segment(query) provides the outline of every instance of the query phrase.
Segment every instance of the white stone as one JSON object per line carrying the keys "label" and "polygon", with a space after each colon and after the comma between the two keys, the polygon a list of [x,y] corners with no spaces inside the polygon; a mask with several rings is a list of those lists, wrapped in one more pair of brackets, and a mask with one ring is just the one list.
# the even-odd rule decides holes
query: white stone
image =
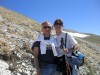
{"label": "white stone", "polygon": [[11,71],[6,69],[10,68],[9,67],[9,65],[5,62],[1,60],[0,61],[0,75],[11,75]]}
{"label": "white stone", "polygon": [[4,20],[3,19],[1,15],[0,16],[0,22]]}

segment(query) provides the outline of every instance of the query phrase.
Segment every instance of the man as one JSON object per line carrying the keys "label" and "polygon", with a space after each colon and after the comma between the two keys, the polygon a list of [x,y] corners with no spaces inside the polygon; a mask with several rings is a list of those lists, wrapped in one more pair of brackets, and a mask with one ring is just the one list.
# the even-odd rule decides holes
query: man
{"label": "man", "polygon": [[51,28],[51,24],[50,23],[46,21],[47,22],[43,22],[42,25],[42,32],[43,32],[37,39],[34,43],[32,47],[34,56],[34,62],[37,73],[37,75],[58,75],[56,70],[57,68],[57,60],[56,62],[57,58],[57,54],[56,49],[57,46],[55,38],[51,35],[50,36]]}
{"label": "man", "polygon": [[[62,27],[63,27],[63,21],[60,19],[55,20],[55,22],[54,22],[54,27],[56,32],[56,36],[57,38],[56,39],[57,39],[57,43],[59,47],[58,47],[57,52],[58,52],[58,57],[61,57],[64,56],[67,53],[67,57],[71,57],[72,56],[72,52],[75,50],[79,47],[78,43],[76,42],[76,40],[74,39],[74,37],[69,34],[68,33],[66,34],[67,33],[62,31]],[[70,66],[67,66],[67,68],[71,66],[72,69],[72,71],[76,71],[73,68],[74,66],[73,64],[71,64],[72,62],[71,62],[70,58],[68,58],[68,62],[70,64]],[[66,48],[61,48],[61,45],[63,45],[61,44],[61,39],[63,40],[64,43],[64,45]],[[75,75],[77,75],[76,73]],[[74,74],[71,74],[74,75]],[[74,49],[73,48],[74,47]],[[66,39],[66,40],[65,39]],[[66,42],[66,43],[65,43]],[[72,72],[73,73],[73,72]],[[66,75],[66,74],[65,74]]]}

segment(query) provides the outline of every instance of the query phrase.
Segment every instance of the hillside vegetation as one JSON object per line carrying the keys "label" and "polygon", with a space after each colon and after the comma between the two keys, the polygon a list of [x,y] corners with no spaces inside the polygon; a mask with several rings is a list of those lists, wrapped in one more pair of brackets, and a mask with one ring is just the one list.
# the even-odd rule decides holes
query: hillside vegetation
{"label": "hillside vegetation", "polygon": [[[0,48],[1,46],[0,51],[1,54],[5,52],[8,54],[7,52],[9,52],[15,49],[16,50],[20,50],[20,47],[24,47],[23,45],[27,44],[26,41],[28,40],[30,41],[35,39],[37,35],[38,32],[39,34],[40,30],[41,27],[39,23],[31,19],[17,13],[10,10],[6,9],[2,7],[0,7]],[[22,41],[25,43],[20,43],[20,41]],[[19,41],[19,45],[18,43]]]}
{"label": "hillside vegetation", "polygon": [[100,46],[100,36],[94,35],[90,35],[92,36],[85,37],[84,40],[88,41],[97,45]]}

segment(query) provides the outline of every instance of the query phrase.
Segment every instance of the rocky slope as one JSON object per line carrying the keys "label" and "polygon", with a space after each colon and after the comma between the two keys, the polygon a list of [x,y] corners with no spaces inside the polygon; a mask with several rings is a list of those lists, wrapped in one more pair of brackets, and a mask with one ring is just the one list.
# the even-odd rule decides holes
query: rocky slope
{"label": "rocky slope", "polygon": [[[0,59],[1,63],[4,62],[5,62],[5,64],[3,65],[7,66],[3,68],[3,67],[4,66],[0,67],[0,75],[7,75],[9,72],[9,75],[33,75],[31,74],[34,70],[34,69],[31,63],[31,60],[33,57],[31,49],[31,46],[34,40],[38,35],[38,34],[40,31],[40,24],[35,21],[32,20],[15,12],[13,12],[10,10],[6,9],[2,7],[0,7]],[[6,70],[7,68],[7,72],[2,71],[5,70]],[[8,64],[8,65],[4,65],[6,64]],[[6,74],[3,73],[8,73]]]}
{"label": "rocky slope", "polygon": [[[100,73],[100,62],[99,57],[100,59],[100,47],[99,47],[94,44],[83,40],[78,38],[79,39],[76,38],[80,46],[80,51],[84,53],[85,55],[85,62],[84,66],[80,67],[82,73],[83,70],[84,73],[87,72],[85,75],[99,75]],[[84,75],[83,73],[82,75]],[[82,68],[83,68],[83,69],[82,70]]]}
{"label": "rocky slope", "polygon": [[[39,35],[40,31],[40,27],[41,28],[39,23],[33,20],[22,15],[7,9],[0,7],[0,65],[0,75],[35,75],[35,70],[33,62],[33,58],[34,58],[31,48],[32,44],[33,43],[35,38]],[[99,61],[100,53],[100,47],[97,45],[86,41],[80,38],[75,37],[78,42],[80,46],[80,51],[84,53],[85,55],[85,63],[81,68],[80,66],[80,71],[81,75],[100,75],[100,59]]]}

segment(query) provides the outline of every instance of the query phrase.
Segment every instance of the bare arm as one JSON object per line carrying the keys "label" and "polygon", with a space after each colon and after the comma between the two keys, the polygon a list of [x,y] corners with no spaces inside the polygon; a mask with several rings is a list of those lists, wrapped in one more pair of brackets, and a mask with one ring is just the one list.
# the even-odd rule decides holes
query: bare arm
{"label": "bare arm", "polygon": [[33,53],[34,55],[34,63],[37,73],[37,75],[41,75],[41,74],[38,61],[38,55],[39,51],[38,47],[34,47]]}
{"label": "bare arm", "polygon": [[73,50],[78,50],[79,49],[79,45],[78,44],[76,45],[72,48],[69,49],[69,53],[70,51],[71,53],[75,51]]}

